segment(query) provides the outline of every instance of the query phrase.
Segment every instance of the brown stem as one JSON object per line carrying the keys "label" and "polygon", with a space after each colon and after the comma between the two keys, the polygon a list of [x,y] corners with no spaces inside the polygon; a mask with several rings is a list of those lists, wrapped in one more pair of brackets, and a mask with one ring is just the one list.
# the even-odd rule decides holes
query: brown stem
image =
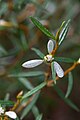
{"label": "brown stem", "polygon": [[19,112],[23,109],[29,104],[32,102],[34,95],[30,97],[27,102],[21,105],[17,110],[17,112]]}
{"label": "brown stem", "polygon": [[11,109],[13,112],[16,108],[17,110],[17,108],[19,105],[20,104],[23,92],[24,91],[20,91],[17,96],[17,100],[13,107]]}
{"label": "brown stem", "polygon": [[11,107],[11,111],[13,111],[18,107],[20,103],[20,99],[18,99],[14,106],[13,107],[12,109]]}
{"label": "brown stem", "polygon": [[[76,61],[73,65],[64,72],[64,76],[74,69],[78,64]],[[51,80],[47,82],[47,86],[49,87],[53,85],[52,84],[55,82],[52,80]],[[56,80],[60,79],[57,75]]]}
{"label": "brown stem", "polygon": [[56,41],[56,45],[55,48],[52,52],[51,54],[54,56],[55,53],[58,48],[58,43]]}

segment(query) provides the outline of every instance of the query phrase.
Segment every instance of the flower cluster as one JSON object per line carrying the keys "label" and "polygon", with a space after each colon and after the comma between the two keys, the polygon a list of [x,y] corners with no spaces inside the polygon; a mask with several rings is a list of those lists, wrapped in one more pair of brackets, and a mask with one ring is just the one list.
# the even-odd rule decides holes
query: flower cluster
{"label": "flower cluster", "polygon": [[0,117],[2,115],[10,117],[8,118],[16,119],[17,117],[17,116],[15,112],[13,111],[8,111],[4,112],[6,111],[1,107],[0,108]]}
{"label": "flower cluster", "polygon": [[54,50],[55,46],[55,42],[53,40],[49,40],[47,44],[48,55],[47,53],[46,57],[45,55],[43,59],[39,59],[31,60],[28,61],[23,63],[22,66],[26,68],[32,68],[37,66],[43,63],[43,62],[52,63],[53,61],[54,65],[54,69],[58,77],[62,78],[64,76],[64,72],[60,65],[55,61],[54,62],[54,58],[52,52]]}

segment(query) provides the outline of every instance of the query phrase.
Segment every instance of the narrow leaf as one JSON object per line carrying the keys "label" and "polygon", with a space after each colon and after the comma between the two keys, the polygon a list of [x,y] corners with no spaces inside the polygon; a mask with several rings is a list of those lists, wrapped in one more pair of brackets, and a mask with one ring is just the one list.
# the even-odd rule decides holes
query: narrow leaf
{"label": "narrow leaf", "polygon": [[62,57],[54,57],[55,62],[56,61],[69,63],[74,63],[76,61],[74,59]]}
{"label": "narrow leaf", "polygon": [[66,36],[68,31],[69,27],[70,20],[68,20],[65,25],[59,36],[59,45],[62,43]]}
{"label": "narrow leaf", "polygon": [[72,90],[73,84],[73,77],[71,72],[69,72],[68,77],[68,86],[67,91],[65,97],[66,98],[69,96]]}
{"label": "narrow leaf", "polygon": [[54,40],[55,40],[55,36],[50,32],[49,33],[48,29],[45,28],[36,18],[32,17],[30,17],[31,20],[34,24],[35,25],[47,36],[53,39]]}
{"label": "narrow leaf", "polygon": [[40,71],[33,71],[29,72],[25,72],[15,73],[8,75],[8,77],[32,77],[37,76],[44,75],[44,72]]}
{"label": "narrow leaf", "polygon": [[22,48],[25,50],[28,48],[27,41],[23,31],[20,31],[19,36],[20,36],[21,44]]}
{"label": "narrow leaf", "polygon": [[36,102],[39,96],[39,91],[33,98],[31,102],[23,111],[20,119],[23,119],[29,112],[32,108]]}
{"label": "narrow leaf", "polygon": [[7,65],[11,64],[14,57],[15,56],[10,56],[6,55],[8,56],[0,57],[0,65]]}
{"label": "narrow leaf", "polygon": [[7,100],[9,101],[4,100],[0,100],[0,105],[11,106],[15,105],[14,104],[14,102]]}
{"label": "narrow leaf", "polygon": [[24,99],[34,94],[41,89],[46,85],[46,82],[44,82],[42,83],[28,92],[25,94],[23,94],[25,95],[21,98]]}
{"label": "narrow leaf", "polygon": [[30,90],[34,88],[33,87],[31,83],[25,78],[20,78],[22,77],[18,78],[18,79],[26,88]]}
{"label": "narrow leaf", "polygon": [[65,96],[61,89],[60,89],[55,85],[54,84],[54,88],[57,93],[64,101],[66,103],[75,110],[79,112],[80,110],[79,109],[70,99],[66,98],[65,97]]}
{"label": "narrow leaf", "polygon": [[42,114],[41,114],[37,116],[36,120],[42,120]]}
{"label": "narrow leaf", "polygon": [[4,47],[0,45],[0,56],[5,55],[7,55],[7,51],[3,48]]}
{"label": "narrow leaf", "polygon": [[60,33],[61,32],[65,24],[65,21],[63,21],[61,25],[56,34],[56,39],[58,42]]}
{"label": "narrow leaf", "polygon": [[2,2],[0,5],[0,16],[4,15],[6,12],[7,10],[8,12],[8,4],[6,2]]}
{"label": "narrow leaf", "polygon": [[51,65],[52,77],[53,80],[56,85],[56,73],[54,69],[54,62],[52,62]]}
{"label": "narrow leaf", "polygon": [[34,48],[31,49],[39,56],[39,57],[43,59],[45,55],[38,49]]}
{"label": "narrow leaf", "polygon": [[39,111],[37,106],[35,104],[32,108],[32,111],[36,119],[37,116],[39,116]]}

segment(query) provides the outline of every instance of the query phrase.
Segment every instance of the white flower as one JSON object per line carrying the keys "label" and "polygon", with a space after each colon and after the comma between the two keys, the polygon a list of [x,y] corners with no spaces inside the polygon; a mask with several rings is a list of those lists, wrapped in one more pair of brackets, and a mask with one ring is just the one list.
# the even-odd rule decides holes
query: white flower
{"label": "white flower", "polygon": [[62,78],[64,76],[64,72],[60,65],[56,62],[55,61],[52,60],[55,60],[54,59],[52,53],[53,50],[55,46],[55,43],[51,40],[49,40],[47,46],[48,53],[46,56],[45,55],[43,60],[39,59],[31,60],[28,61],[23,63],[22,66],[26,68],[32,68],[37,66],[43,63],[44,61],[52,63],[51,62],[53,61],[53,62],[54,62],[54,68],[56,72],[56,73],[58,76],[58,77]]}
{"label": "white flower", "polygon": [[17,117],[16,113],[12,111],[9,111],[5,112],[5,114],[6,115],[11,118],[14,119],[18,118]]}
{"label": "white flower", "polygon": [[0,108],[0,115],[2,115],[2,114],[7,116],[13,119],[16,119],[17,117],[16,113],[13,111],[8,111],[4,112],[6,111],[1,107]]}
{"label": "white flower", "polygon": [[3,114],[4,114],[4,110],[1,106],[0,108],[0,115]]}
{"label": "white flower", "polygon": [[0,20],[0,25],[4,25],[5,23],[5,21],[4,20]]}
{"label": "white flower", "polygon": [[80,65],[80,59],[79,57],[78,62]]}

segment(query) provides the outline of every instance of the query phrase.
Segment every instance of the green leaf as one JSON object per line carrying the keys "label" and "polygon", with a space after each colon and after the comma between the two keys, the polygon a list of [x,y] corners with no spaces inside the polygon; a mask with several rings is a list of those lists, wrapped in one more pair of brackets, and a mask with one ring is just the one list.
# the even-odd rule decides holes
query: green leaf
{"label": "green leaf", "polygon": [[0,65],[7,65],[11,64],[12,60],[14,57],[15,56],[11,56],[7,55],[8,56],[0,57]]}
{"label": "green leaf", "polygon": [[53,39],[54,40],[55,40],[55,36],[50,32],[49,33],[48,29],[45,28],[36,18],[32,17],[30,17],[31,20],[34,24],[35,25],[47,36]]}
{"label": "green leaf", "polygon": [[54,60],[61,62],[72,63],[76,62],[75,61],[74,59],[62,57],[54,57]]}
{"label": "green leaf", "polygon": [[29,72],[24,72],[14,73],[7,76],[9,77],[32,77],[37,76],[44,75],[44,72],[40,71],[33,71]]}
{"label": "green leaf", "polygon": [[46,82],[44,82],[42,83],[28,92],[25,94],[23,94],[25,95],[21,98],[24,99],[34,94],[41,89],[46,85]]}
{"label": "green leaf", "polygon": [[4,2],[1,4],[0,5],[0,16],[4,15],[6,12],[7,10],[8,12],[8,4]]}
{"label": "green leaf", "polygon": [[32,108],[36,102],[39,96],[39,92],[36,94],[35,95],[32,100],[30,104],[24,109],[20,118],[21,119],[23,119],[29,112]]}
{"label": "green leaf", "polygon": [[37,106],[35,104],[32,108],[32,111],[36,119],[37,116],[39,116],[39,111]]}
{"label": "green leaf", "polygon": [[23,31],[21,30],[19,30],[19,35],[21,43],[22,48],[25,50],[28,48],[27,41]]}
{"label": "green leaf", "polygon": [[20,78],[22,77],[18,78],[18,79],[26,88],[30,90],[34,88],[33,87],[31,83],[25,78]]}
{"label": "green leaf", "polygon": [[66,36],[68,31],[69,27],[70,20],[69,19],[66,23],[59,36],[59,45],[62,43]]}
{"label": "green leaf", "polygon": [[65,97],[65,96],[61,89],[60,89],[55,85],[54,84],[54,88],[57,93],[64,101],[66,103],[75,110],[79,112],[80,110],[70,99],[66,98]]}
{"label": "green leaf", "polygon": [[20,120],[18,116],[17,117],[15,120]]}
{"label": "green leaf", "polygon": [[69,72],[68,77],[68,86],[67,91],[65,97],[66,98],[69,96],[72,90],[73,84],[73,77],[71,72]]}
{"label": "green leaf", "polygon": [[0,45],[0,56],[7,55],[7,51],[3,48],[4,47]]}
{"label": "green leaf", "polygon": [[54,62],[52,62],[51,65],[52,77],[53,80],[56,85],[56,73],[54,69]]}
{"label": "green leaf", "polygon": [[37,116],[36,120],[42,120],[42,114],[41,114]]}
{"label": "green leaf", "polygon": [[56,39],[58,42],[60,33],[61,32],[65,24],[65,21],[63,21],[61,25],[56,34]]}
{"label": "green leaf", "polygon": [[14,102],[7,100],[9,101],[4,100],[0,100],[0,105],[11,106],[15,105],[14,104]]}
{"label": "green leaf", "polygon": [[39,57],[43,59],[45,55],[39,50],[35,48],[32,48],[32,49]]}
{"label": "green leaf", "polygon": [[[33,87],[31,83],[25,78],[18,78],[18,79],[26,88],[30,90],[34,88]],[[39,111],[37,107],[35,105],[32,107],[32,111],[35,117],[35,118],[39,115]]]}

